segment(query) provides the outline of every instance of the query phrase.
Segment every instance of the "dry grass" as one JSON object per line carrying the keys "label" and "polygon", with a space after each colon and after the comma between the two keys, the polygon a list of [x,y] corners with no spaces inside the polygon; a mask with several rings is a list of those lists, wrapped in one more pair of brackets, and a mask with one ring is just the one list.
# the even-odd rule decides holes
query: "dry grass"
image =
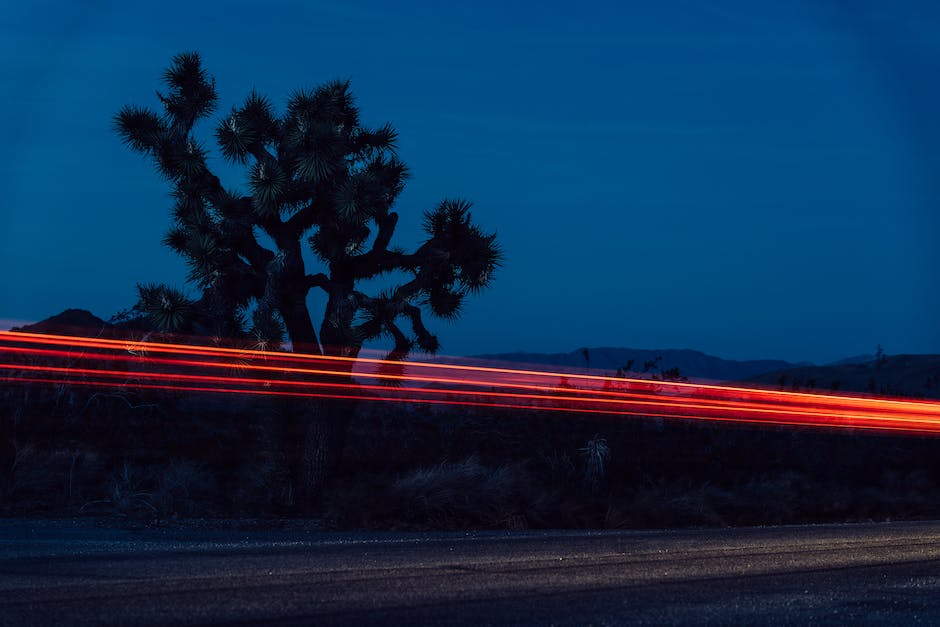
{"label": "dry grass", "polygon": [[477,457],[472,456],[458,462],[446,462],[408,472],[391,481],[384,481],[378,477],[355,477],[352,483],[334,488],[327,497],[327,516],[341,527],[421,529],[475,529],[526,528],[540,522],[544,505],[539,498],[539,491],[522,465],[485,466]]}

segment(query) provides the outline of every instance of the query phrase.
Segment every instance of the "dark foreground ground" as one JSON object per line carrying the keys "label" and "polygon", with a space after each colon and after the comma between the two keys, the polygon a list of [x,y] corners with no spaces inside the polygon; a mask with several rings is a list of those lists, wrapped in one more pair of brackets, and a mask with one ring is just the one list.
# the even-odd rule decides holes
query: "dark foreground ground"
{"label": "dark foreground ground", "polygon": [[637,532],[555,532],[334,534],[303,529],[283,530],[182,528],[130,529],[87,522],[0,520],[0,624],[267,624],[434,625],[523,624],[596,625],[693,623],[726,624],[940,623],[940,523],[914,523]]}

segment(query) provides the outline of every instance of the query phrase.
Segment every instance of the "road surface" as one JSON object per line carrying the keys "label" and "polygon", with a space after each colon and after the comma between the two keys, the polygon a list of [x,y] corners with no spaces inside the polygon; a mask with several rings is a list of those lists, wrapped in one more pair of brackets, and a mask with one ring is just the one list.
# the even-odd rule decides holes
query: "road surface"
{"label": "road surface", "polygon": [[221,529],[126,529],[80,521],[0,520],[0,624],[174,624],[435,625],[808,624],[940,624],[940,522],[670,531],[585,532],[399,533],[380,534]]}

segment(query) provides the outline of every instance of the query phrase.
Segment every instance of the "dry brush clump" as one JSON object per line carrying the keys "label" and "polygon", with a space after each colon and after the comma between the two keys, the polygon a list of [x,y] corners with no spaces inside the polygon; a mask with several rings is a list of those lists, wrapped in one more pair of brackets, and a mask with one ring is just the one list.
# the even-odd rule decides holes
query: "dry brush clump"
{"label": "dry brush clump", "polygon": [[[167,393],[156,394],[128,389],[102,391],[80,386],[0,385],[0,399],[11,402],[0,404],[0,515],[26,515],[38,513],[114,515],[151,518],[178,516],[228,515],[246,511],[269,511],[261,502],[266,495],[253,494],[255,501],[235,492],[230,485],[239,472],[267,453],[262,436],[242,428],[232,418],[230,406],[219,408],[209,401]],[[236,405],[245,420],[253,419],[251,405]]]}
{"label": "dry brush clump", "polygon": [[219,498],[218,492],[219,486],[216,477],[208,471],[204,464],[188,460],[171,460],[161,471],[156,479],[152,501],[161,517],[198,517],[211,515]]}
{"label": "dry brush clump", "polygon": [[343,527],[413,529],[515,529],[540,526],[545,514],[544,495],[522,464],[486,466],[475,455],[460,461],[442,463],[412,470],[393,479],[379,477],[357,478],[358,488],[334,490],[327,499],[327,515],[336,524]]}
{"label": "dry brush clump", "polygon": [[121,517],[140,518],[156,518],[160,512],[154,504],[153,480],[149,473],[129,462],[124,462],[112,476],[108,484],[106,496],[86,502],[79,510],[79,514],[107,514]]}
{"label": "dry brush clump", "polygon": [[723,488],[708,483],[689,480],[672,481],[660,478],[645,480],[642,484],[636,485],[610,497],[602,526],[609,528],[647,528],[670,527],[726,526],[727,522],[723,513],[729,509],[731,495]]}

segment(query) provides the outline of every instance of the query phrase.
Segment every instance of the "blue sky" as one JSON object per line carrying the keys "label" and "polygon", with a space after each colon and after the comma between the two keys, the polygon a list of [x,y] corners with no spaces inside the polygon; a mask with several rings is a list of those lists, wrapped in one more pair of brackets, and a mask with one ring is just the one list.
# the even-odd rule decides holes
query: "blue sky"
{"label": "blue sky", "polygon": [[[168,189],[145,160],[124,147],[111,129],[111,117],[125,103],[153,106],[159,77],[173,53],[198,49],[221,91],[220,115],[255,87],[281,104],[291,89],[349,77],[367,123],[392,122],[400,131],[400,153],[413,175],[401,199],[398,244],[417,244],[421,213],[446,197],[470,198],[479,222],[500,234],[507,260],[493,287],[470,302],[458,323],[434,323],[448,355],[521,350],[564,351],[587,345],[698,349],[725,357],[805,359],[822,362],[883,347],[889,352],[940,352],[940,266],[937,251],[940,190],[940,9],[930,2],[689,2],[656,3],[366,2],[183,3],[29,2],[8,7],[0,25],[0,80],[9,87],[1,100],[3,224],[0,238],[0,319],[36,320],[70,307],[88,308],[103,318],[134,303],[136,282],[162,281],[183,286],[185,265],[159,243],[170,222]],[[241,184],[240,173],[217,160],[228,184]]]}

